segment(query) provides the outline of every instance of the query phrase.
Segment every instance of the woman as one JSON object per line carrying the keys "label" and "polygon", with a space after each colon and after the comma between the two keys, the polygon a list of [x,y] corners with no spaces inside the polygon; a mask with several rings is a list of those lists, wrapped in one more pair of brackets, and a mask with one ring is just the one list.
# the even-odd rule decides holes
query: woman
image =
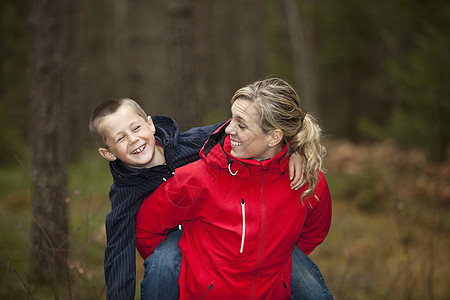
{"label": "woman", "polygon": [[[302,111],[298,95],[289,84],[277,77],[256,82],[238,90],[232,98],[232,119],[212,136],[201,151],[201,160],[178,169],[175,175],[145,200],[137,216],[137,247],[144,260],[164,238],[170,228],[182,222],[184,230],[179,244],[183,257],[179,281],[181,299],[229,299],[256,298],[291,299],[290,284],[292,253],[296,245],[307,255],[323,241],[329,230],[331,219],[331,202],[329,190],[321,169],[325,149],[321,143],[321,130],[314,118]],[[298,152],[304,159],[303,167],[306,184],[299,190],[289,189],[288,162],[290,151]],[[173,216],[166,219],[160,216]]]}

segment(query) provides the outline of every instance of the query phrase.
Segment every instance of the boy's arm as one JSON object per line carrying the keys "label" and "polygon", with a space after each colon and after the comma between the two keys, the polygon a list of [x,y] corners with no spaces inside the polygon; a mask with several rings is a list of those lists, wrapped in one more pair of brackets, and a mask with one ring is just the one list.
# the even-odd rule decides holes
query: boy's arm
{"label": "boy's arm", "polygon": [[168,166],[170,170],[175,170],[175,169],[193,162],[199,159],[200,157],[199,153],[203,146],[210,136],[213,133],[221,126],[225,123],[223,122],[218,124],[201,127],[195,127],[183,133],[179,134],[178,143],[178,147],[174,148],[170,147],[165,148],[165,153],[167,161]]}
{"label": "boy's arm", "polygon": [[227,121],[224,121],[217,124],[204,126],[202,127],[194,127],[185,132],[181,133],[181,135],[179,136],[185,137],[191,140],[193,141],[191,142],[197,143],[199,153],[204,144],[211,135]]}
{"label": "boy's arm", "polygon": [[128,189],[111,189],[110,196],[113,202],[118,198],[123,200],[121,204],[113,206],[112,211],[107,215],[105,225],[106,225],[107,243],[105,250],[105,260],[104,265],[105,279],[107,287],[107,300],[124,299],[134,299],[135,293],[136,262],[135,247],[136,243],[135,228],[136,228],[135,215],[141,205],[143,197],[139,199],[134,197],[135,195]]}
{"label": "boy's arm", "polygon": [[291,181],[290,185],[292,190],[293,189],[298,190],[305,182],[303,179],[303,172],[302,168],[304,159],[303,159],[301,155],[296,152],[295,152],[290,155],[289,162],[289,177]]}
{"label": "boy's arm", "polygon": [[[107,290],[107,299],[110,300],[130,299],[130,300],[134,299],[135,293],[136,260],[135,251],[135,237],[130,240],[128,245],[119,245],[126,240],[120,241],[116,244],[109,243],[105,250],[105,263],[104,267]],[[124,229],[126,231],[121,233],[128,235],[136,232],[133,230]],[[131,229],[135,226],[135,222],[130,222],[127,226]]]}

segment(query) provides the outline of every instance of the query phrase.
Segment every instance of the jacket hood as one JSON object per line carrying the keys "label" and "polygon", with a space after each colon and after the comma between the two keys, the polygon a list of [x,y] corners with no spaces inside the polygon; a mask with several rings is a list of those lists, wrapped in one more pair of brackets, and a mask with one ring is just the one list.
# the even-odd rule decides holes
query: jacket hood
{"label": "jacket hood", "polygon": [[243,178],[249,178],[253,172],[256,172],[262,170],[276,170],[283,175],[287,168],[289,160],[288,153],[289,145],[285,145],[281,151],[275,156],[269,159],[260,161],[253,159],[245,159],[234,157],[231,153],[231,144],[229,135],[225,133],[226,127],[230,124],[230,119],[212,135],[202,149],[199,156],[209,164],[220,168],[227,169],[231,175]]}

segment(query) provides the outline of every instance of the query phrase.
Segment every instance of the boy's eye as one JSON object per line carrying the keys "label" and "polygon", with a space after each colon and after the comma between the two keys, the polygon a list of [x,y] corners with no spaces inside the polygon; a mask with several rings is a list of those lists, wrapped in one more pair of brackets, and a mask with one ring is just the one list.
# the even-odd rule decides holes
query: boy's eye
{"label": "boy's eye", "polygon": [[124,141],[124,136],[122,136],[118,138],[117,141],[118,142],[122,141],[123,139]]}
{"label": "boy's eye", "polygon": [[132,130],[136,131],[142,126],[139,125],[137,126]]}

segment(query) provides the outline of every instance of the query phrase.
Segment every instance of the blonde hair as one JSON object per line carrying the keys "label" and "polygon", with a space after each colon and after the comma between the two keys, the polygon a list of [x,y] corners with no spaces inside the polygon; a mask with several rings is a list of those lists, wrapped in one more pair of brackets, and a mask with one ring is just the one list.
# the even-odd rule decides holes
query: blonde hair
{"label": "blonde hair", "polygon": [[[322,171],[322,162],[327,150],[322,143],[322,131],[317,121],[312,115],[304,113],[301,107],[299,96],[293,88],[284,80],[277,78],[268,78],[268,79],[257,81],[238,90],[233,96],[231,100],[231,105],[239,98],[243,98],[251,101],[255,103],[260,119],[260,126],[265,133],[269,133],[276,129],[282,130],[283,134],[283,143],[284,145],[289,143],[293,151],[299,153],[303,158],[303,178],[309,185],[306,191],[302,193],[301,199],[307,196],[313,194],[319,179],[319,171]],[[318,196],[314,196],[318,201]]]}
{"label": "blonde hair", "polygon": [[147,122],[147,115],[137,102],[131,99],[127,98],[118,98],[116,99],[109,100],[102,103],[96,107],[90,119],[89,128],[92,135],[96,141],[100,146],[108,149],[109,147],[106,142],[107,138],[105,134],[101,129],[100,125],[103,119],[109,115],[115,113],[118,109],[124,105],[130,105],[136,112],[140,116]]}

